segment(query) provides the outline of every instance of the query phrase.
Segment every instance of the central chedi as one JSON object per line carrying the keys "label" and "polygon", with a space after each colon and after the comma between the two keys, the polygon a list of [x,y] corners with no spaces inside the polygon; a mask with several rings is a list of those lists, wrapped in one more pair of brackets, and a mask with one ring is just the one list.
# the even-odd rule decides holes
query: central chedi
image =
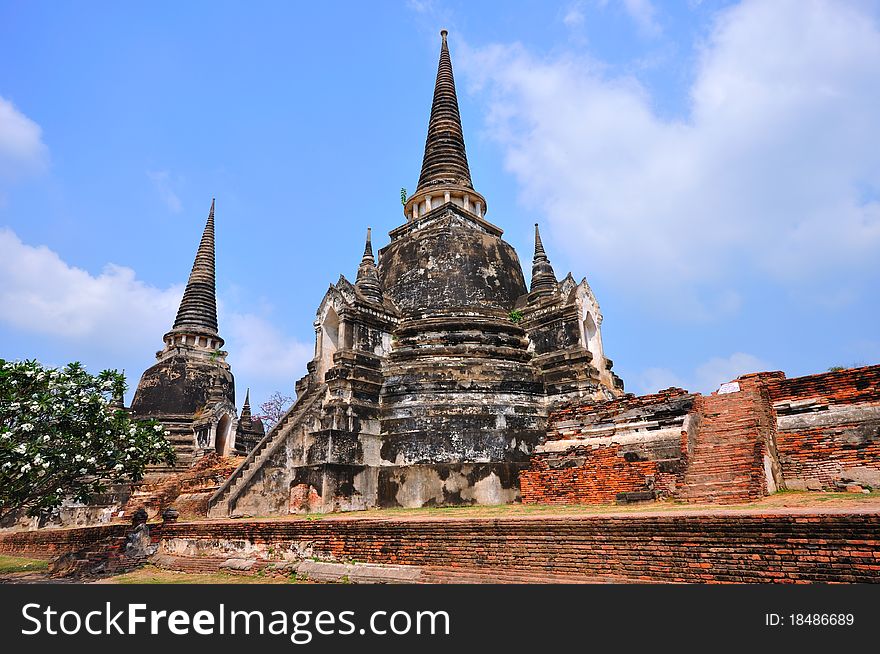
{"label": "central chedi", "polygon": [[374,258],[370,230],[354,284],[343,277],[330,287],[317,311],[315,356],[297,387],[297,401],[211,499],[210,515],[260,515],[402,506],[408,507],[515,502],[519,499],[519,476],[535,446],[544,440],[547,413],[562,401],[578,398],[606,399],[622,393],[622,382],[611,371],[611,361],[604,356],[600,331],[602,313],[585,279],[578,284],[571,275],[557,281],[537,230],[530,288],[526,284],[520,261],[513,247],[502,239],[502,230],[486,220],[487,203],[471,181],[447,40],[444,32],[421,172],[416,190],[404,203],[405,223],[390,232],[390,242]]}

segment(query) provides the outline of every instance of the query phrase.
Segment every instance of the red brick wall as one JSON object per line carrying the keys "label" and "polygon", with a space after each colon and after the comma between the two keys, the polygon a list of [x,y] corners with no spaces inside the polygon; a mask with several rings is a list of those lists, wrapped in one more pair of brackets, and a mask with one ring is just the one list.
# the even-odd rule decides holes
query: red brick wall
{"label": "red brick wall", "polygon": [[130,525],[120,524],[64,529],[43,529],[32,531],[8,532],[0,535],[0,553],[14,554],[43,559],[52,559],[66,553],[89,549],[108,543],[118,544],[120,538],[124,538],[131,529]]}
{"label": "red brick wall", "polygon": [[876,365],[786,379],[782,373],[765,373],[770,376],[765,382],[774,403],[783,400],[800,400],[819,397],[831,404],[851,404],[865,402],[880,403],[880,365]]}
{"label": "red brick wall", "polygon": [[[857,448],[836,437],[834,433],[835,429],[817,428],[817,429],[793,432],[781,432],[778,437],[778,446],[784,474],[789,488],[798,489],[803,485],[812,490],[818,490],[818,487],[830,490],[840,490],[838,483],[843,484],[843,480],[851,480],[862,475],[852,472],[852,468],[873,468],[880,471],[880,442],[875,441],[873,445]],[[875,487],[866,480],[863,485]]]}
{"label": "red brick wall", "polygon": [[[296,543],[318,559],[475,570],[515,570],[524,572],[650,581],[711,583],[726,582],[880,582],[880,514],[828,514],[811,515],[741,514],[701,515],[678,513],[659,515],[445,519],[435,518],[396,520],[363,519],[206,522],[157,526],[153,531],[154,539],[196,539],[213,548],[225,542],[263,544]],[[96,537],[86,530],[48,530],[0,536],[0,552],[30,552],[48,547],[59,552],[73,540]],[[112,536],[117,527],[94,528]],[[217,565],[229,556],[218,549]]]}
{"label": "red brick wall", "polygon": [[[663,465],[653,456],[650,443],[645,445],[639,460],[627,460],[620,445],[591,443],[586,431],[599,425],[616,424],[624,429],[635,411],[647,419],[657,418],[663,420],[674,416],[682,418],[689,409],[678,407],[671,409],[667,402],[676,399],[695,398],[682,389],[669,389],[656,394],[641,396],[630,395],[606,402],[568,406],[552,413],[548,420],[547,442],[576,438],[583,439],[580,444],[562,452],[538,452],[532,456],[530,468],[520,473],[521,500],[527,504],[590,504],[613,503],[619,493],[646,490],[646,477],[653,477],[655,489],[665,495],[672,495],[681,482],[687,455],[688,445],[686,435],[677,435],[672,442],[672,452],[662,455]],[[665,452],[671,449],[669,443],[660,443]]]}
{"label": "red brick wall", "polygon": [[[838,414],[841,418],[826,425],[812,426],[806,421],[778,431],[777,446],[784,476],[788,487],[835,488],[837,483],[853,477],[880,478],[880,419],[867,419],[864,410],[861,416],[851,411]],[[819,410],[814,413],[798,413],[779,406],[778,416],[798,416],[822,418],[842,409],[865,410],[880,410],[880,366],[872,366],[788,379],[779,376],[765,381],[773,403],[815,400]],[[853,472],[854,468],[877,470],[876,475]]]}
{"label": "red brick wall", "polygon": [[616,445],[596,448],[578,447],[566,453],[570,456],[586,458],[582,466],[551,470],[545,459],[539,456],[534,457],[530,470],[520,472],[520,485],[523,504],[590,504],[613,503],[618,493],[634,491],[644,489],[647,475],[654,475],[657,488],[669,492],[673,489],[676,476],[659,472],[657,463],[653,461],[625,461]]}

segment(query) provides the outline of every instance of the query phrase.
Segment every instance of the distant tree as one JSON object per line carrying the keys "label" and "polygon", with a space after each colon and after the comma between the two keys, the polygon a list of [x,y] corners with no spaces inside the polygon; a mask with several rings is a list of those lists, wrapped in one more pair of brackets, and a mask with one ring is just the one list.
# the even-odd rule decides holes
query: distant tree
{"label": "distant tree", "polygon": [[128,413],[112,400],[123,397],[125,389],[124,375],[116,371],[105,370],[96,376],[91,375],[77,362],[62,369],[44,368],[38,361],[10,362],[0,359],[0,520],[25,509],[30,516],[58,506],[66,496],[86,503],[91,495],[103,491],[108,483],[141,480],[148,464],[174,464],[175,454],[162,426],[157,421],[133,421]]}
{"label": "distant tree", "polygon": [[263,423],[267,431],[276,425],[281,419],[293,403],[293,398],[277,391],[271,394],[267,400],[260,405],[261,413],[257,416]]}

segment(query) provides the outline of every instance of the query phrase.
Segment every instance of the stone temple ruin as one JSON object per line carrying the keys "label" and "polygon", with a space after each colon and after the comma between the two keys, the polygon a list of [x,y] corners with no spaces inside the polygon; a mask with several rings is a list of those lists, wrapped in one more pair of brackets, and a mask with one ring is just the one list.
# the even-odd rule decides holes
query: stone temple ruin
{"label": "stone temple ruin", "polygon": [[422,167],[417,188],[404,205],[405,223],[390,232],[390,243],[374,255],[369,232],[354,284],[342,276],[327,292],[317,311],[315,359],[308,364],[308,374],[296,384],[298,401],[212,499],[211,515],[257,514],[474,503],[494,504],[519,499],[518,476],[545,432],[548,407],[563,400],[616,397],[623,389],[602,349],[600,309],[586,281],[557,280],[537,233],[531,288],[527,288],[517,252],[501,238],[503,230],[486,220],[487,202],[471,183],[449,51],[444,33]]}
{"label": "stone temple ruin", "polygon": [[[130,409],[136,416],[158,418],[171,432],[182,470],[197,465],[178,486],[203,493],[200,508],[215,517],[514,502],[561,504],[644,501],[667,497],[686,501],[729,503],[751,501],[783,488],[863,490],[880,486],[880,366],[788,379],[781,373],[758,373],[741,377],[708,396],[673,388],[641,398],[625,392],[602,345],[600,307],[585,279],[557,278],[535,225],[535,245],[529,286],[516,251],[502,239],[503,230],[487,220],[487,201],[472,185],[449,52],[444,30],[421,172],[416,190],[404,203],[405,221],[389,233],[390,242],[374,254],[370,229],[353,284],[342,275],[319,303],[315,323],[315,356],[296,385],[297,401],[267,434],[246,401],[240,417],[236,413],[234,381],[218,329],[215,293],[213,203],[178,315],[154,366],[144,372]],[[208,455],[247,454],[231,475],[232,460],[199,476],[198,462]]]}
{"label": "stone temple ruin", "polygon": [[[782,489],[858,493],[880,488],[880,364],[793,378],[776,371],[742,375],[707,396],[672,387],[643,397],[626,392],[603,351],[600,307],[586,281],[556,277],[536,227],[531,277],[528,287],[517,254],[487,217],[487,203],[471,181],[445,31],[419,183],[404,205],[405,220],[375,254],[370,232],[353,283],[343,276],[330,286],[316,310],[314,357],[296,386],[297,401],[268,432],[252,413],[248,394],[238,414],[233,377],[219,330],[215,292],[214,203],[210,212],[180,307],[155,363],[142,374],[130,410],[136,418],[156,418],[166,427],[179,457],[174,469],[154,469],[137,485],[120,484],[86,506],[70,501],[55,514],[0,534],[0,553],[51,559],[52,575],[94,576],[131,570],[148,561],[159,568],[194,573],[213,571],[347,583],[539,583],[566,582],[877,583],[880,579],[880,519],[875,500],[830,508],[819,502],[786,511],[776,507],[616,513],[543,511],[536,515],[440,515],[427,511],[400,519],[391,514],[332,520],[266,519],[292,513],[515,502],[548,505],[630,503],[668,499],[699,504],[747,504]],[[66,529],[36,529],[51,523]]]}

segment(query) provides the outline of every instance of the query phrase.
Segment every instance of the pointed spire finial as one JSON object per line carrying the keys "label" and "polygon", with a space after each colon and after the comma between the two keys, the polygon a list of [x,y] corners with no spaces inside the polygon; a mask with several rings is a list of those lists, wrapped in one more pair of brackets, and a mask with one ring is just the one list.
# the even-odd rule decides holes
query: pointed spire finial
{"label": "pointed spire finial", "polygon": [[186,288],[172,330],[194,329],[214,335],[218,334],[217,310],[216,303],[215,262],[214,213],[215,201],[212,199],[211,207]]}
{"label": "pointed spire finial", "polygon": [[368,227],[364,252],[363,259],[367,259],[374,260],[373,255],[371,240],[371,229],[372,228]]}
{"label": "pointed spire finial", "polygon": [[535,251],[533,261],[532,278],[531,282],[530,295],[536,297],[551,294],[557,291],[558,285],[555,274],[543,246],[540,235],[538,223],[535,223]]}
{"label": "pointed spire finial", "polygon": [[540,235],[539,228],[539,224],[535,222],[535,257],[542,256],[546,259],[546,253],[543,246]]}
{"label": "pointed spire finial", "polygon": [[373,254],[371,240],[371,230],[368,226],[364,251],[360,267],[359,265],[355,286],[365,297],[380,304],[383,300],[383,295],[382,288]]}
{"label": "pointed spire finial", "polygon": [[249,387],[246,392],[246,395],[240,418],[240,422],[249,422],[252,416],[250,403],[249,398]]}
{"label": "pointed spire finial", "polygon": [[438,186],[453,186],[473,189],[466,153],[451,61],[447,41],[447,32],[444,28],[441,32],[442,43],[422,167],[416,192]]}

